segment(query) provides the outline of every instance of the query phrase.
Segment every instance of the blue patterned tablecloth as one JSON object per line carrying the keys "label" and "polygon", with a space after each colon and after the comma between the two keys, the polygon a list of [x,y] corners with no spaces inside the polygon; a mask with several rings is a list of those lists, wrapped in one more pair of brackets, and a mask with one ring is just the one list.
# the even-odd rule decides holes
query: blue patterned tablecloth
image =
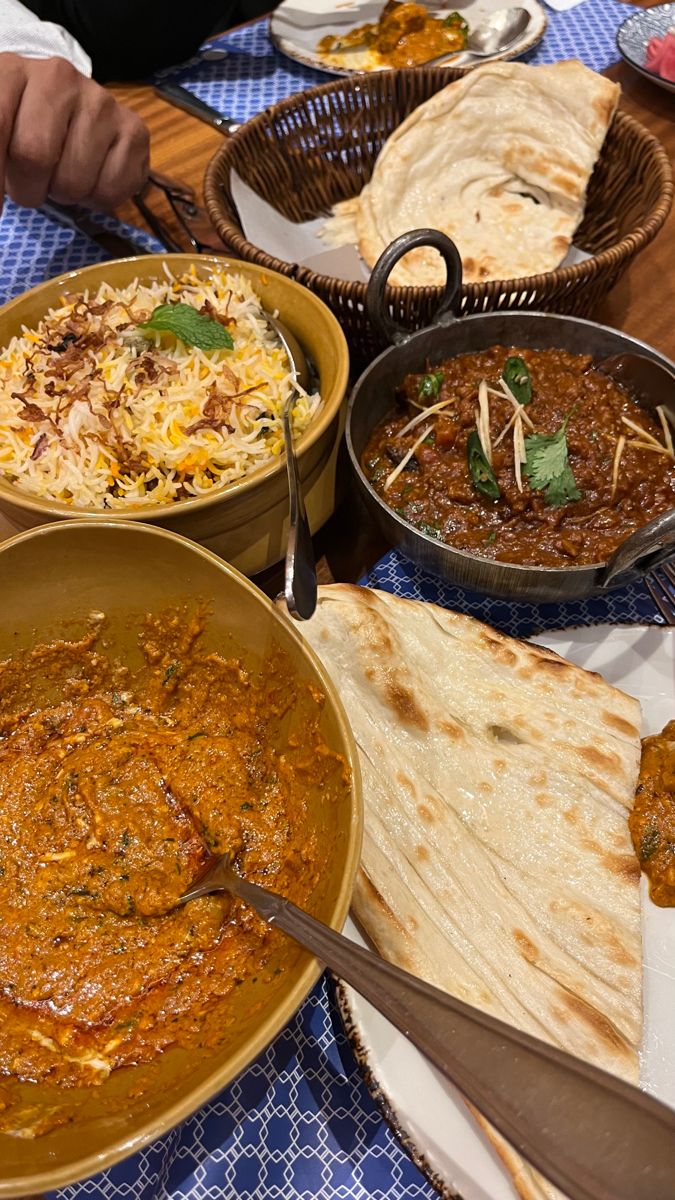
{"label": "blue patterned tablecloth", "polygon": [[[382,1119],[360,1075],[333,1004],[329,979],[324,976],[289,1025],[238,1081],[178,1128],[145,1150],[90,1181],[55,1192],[54,1200],[367,1200],[434,1200],[436,1193],[404,1153]],[[663,622],[643,584],[638,583],[609,593],[605,597],[559,605],[516,604],[467,592],[434,579],[393,549],[373,567],[364,583],[406,598],[429,601],[478,617],[509,634],[522,637],[544,630],[605,622],[655,624]]]}
{"label": "blue patterned tablecloth", "polygon": [[[405,1155],[382,1120],[360,1076],[342,1033],[325,976],[278,1039],[229,1089],[178,1128],[142,1152],[88,1182],[52,1193],[59,1200],[265,1200],[433,1200],[435,1193]],[[471,595],[433,580],[393,551],[374,567],[366,582],[403,596],[422,598],[477,615],[503,630],[523,637],[540,629],[598,622],[652,622],[660,620],[645,589],[638,585],[588,603],[562,606],[515,605]],[[270,45],[265,20],[214,40],[230,52],[220,63],[191,62],[169,74],[209,103],[240,120],[292,93],[325,81],[325,76],[284,60]],[[105,254],[85,238],[52,223],[40,213],[23,210],[8,202],[0,219],[0,302],[54,275],[103,259]],[[614,42],[616,28],[632,9],[616,0],[589,0],[565,13],[548,12],[549,26],[543,42],[529,56],[530,63],[545,63],[572,56],[601,71],[617,58]],[[107,228],[124,230],[146,249],[158,248],[154,239],[101,217]]]}
{"label": "blue patterned tablecloth", "polygon": [[[262,20],[210,41],[208,45],[228,49],[228,59],[214,63],[204,62],[197,58],[177,69],[163,73],[163,77],[183,85],[213,107],[238,120],[244,120],[287,96],[328,81],[331,77],[288,60],[273,47],[268,37],[268,21]],[[591,68],[602,72],[620,57],[616,48],[616,33],[619,26],[637,7],[616,0],[586,0],[577,7],[562,13],[546,9],[548,24],[543,40],[522,59],[532,64],[545,64],[576,57]]]}

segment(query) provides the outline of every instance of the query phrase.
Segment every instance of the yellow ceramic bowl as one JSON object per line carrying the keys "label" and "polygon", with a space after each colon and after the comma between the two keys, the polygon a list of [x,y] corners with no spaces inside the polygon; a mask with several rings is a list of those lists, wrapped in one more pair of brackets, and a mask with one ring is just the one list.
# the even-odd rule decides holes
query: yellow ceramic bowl
{"label": "yellow ceramic bowl", "polygon": [[[350,367],[346,340],[336,319],[320,299],[288,278],[254,265],[226,258],[181,254],[164,254],[101,263],[49,280],[0,308],[0,350],[25,325],[33,328],[66,291],[95,290],[104,282],[123,288],[137,278],[144,282],[160,278],[164,263],[176,274],[193,266],[201,277],[215,268],[238,272],[250,280],[268,312],[278,310],[280,318],[296,337],[318,371],[322,406],[296,446],[311,527],[315,531],[330,517],[334,506],[335,457],[343,423],[343,406]],[[150,522],[162,525],[206,545],[250,576],[284,557],[289,523],[285,456],[210,495],[116,514],[114,519]],[[107,521],[111,515],[98,509],[73,507],[62,502],[39,499],[0,478],[0,537],[50,521],[81,517],[94,521]]]}
{"label": "yellow ceramic bowl", "polygon": [[[284,615],[249,581],[210,552],[166,530],[137,523],[106,521],[96,523],[76,521],[42,527],[15,537],[0,547],[0,589],[2,593],[0,660],[19,648],[82,629],[87,614],[96,609],[108,613],[112,654],[130,659],[137,654],[137,624],[128,618],[186,601],[210,600],[214,607],[205,636],[213,647],[224,651],[230,645],[252,665],[259,664],[273,643],[288,654],[297,678],[314,682],[326,695],[321,727],[325,743],[344,756],[351,770],[351,787],[336,785],[330,796],[316,786],[310,797],[311,820],[320,843],[330,848],[328,866],[307,908],[338,930],[346,917],[360,852],[362,817],[358,760],[352,737],[336,691],[316,658]],[[0,1197],[28,1196],[84,1179],[141,1148],[195,1111],[239,1074],[286,1024],[321,972],[316,960],[289,939],[275,956],[285,964],[277,985],[250,979],[235,991],[233,1021],[220,1046],[201,1053],[169,1050],[149,1064],[118,1070],[99,1087],[63,1090],[43,1085],[22,1085],[32,1122],[54,1107],[77,1105],[73,1121],[34,1140],[0,1134]],[[297,716],[290,714],[287,736],[299,733]],[[274,973],[275,960],[269,959],[267,977]]]}

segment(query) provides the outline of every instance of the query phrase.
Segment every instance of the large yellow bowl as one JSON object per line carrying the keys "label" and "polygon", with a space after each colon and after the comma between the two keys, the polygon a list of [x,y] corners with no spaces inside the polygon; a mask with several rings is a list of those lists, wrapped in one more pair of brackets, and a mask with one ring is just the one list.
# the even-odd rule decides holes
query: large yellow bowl
{"label": "large yellow bowl", "polygon": [[[322,403],[320,410],[296,445],[311,529],[315,531],[328,519],[334,508],[335,461],[344,418],[344,402],[349,372],[349,356],[345,338],[338,322],[321,300],[288,278],[257,266],[223,257],[165,253],[100,263],[50,280],[0,307],[0,349],[25,326],[34,327],[65,291],[96,290],[104,281],[115,287],[125,287],[136,278],[144,283],[162,277],[164,263],[176,274],[193,267],[202,278],[216,268],[241,273],[251,282],[268,312],[277,312],[317,368]],[[113,514],[116,519],[148,522],[163,525],[212,549],[250,576],[281,560],[285,554],[288,526],[288,497],[285,457],[280,458],[207,496]],[[47,522],[80,517],[93,521],[107,521],[112,514],[93,508],[77,508],[60,501],[39,499],[0,478],[0,537]]]}
{"label": "large yellow bowl", "polygon": [[[351,770],[351,786],[336,787],[328,795],[315,786],[310,795],[310,819],[320,844],[329,848],[328,865],[307,909],[338,930],[346,917],[360,852],[362,821],[360,778],[355,745],[336,691],[315,656],[285,617],[255,586],[213,554],[168,531],[145,525],[108,521],[96,523],[77,521],[47,526],[16,536],[0,547],[0,590],[2,597],[0,660],[19,648],[82,628],[87,614],[96,609],[108,613],[112,654],[129,660],[137,654],[137,624],[128,618],[186,601],[211,600],[214,610],[205,635],[211,647],[225,650],[231,644],[252,666],[261,662],[273,643],[288,655],[297,678],[315,683],[326,696],[320,727],[325,742],[345,758]],[[152,1063],[116,1071],[99,1087],[62,1090],[44,1085],[22,1085],[28,1107],[35,1108],[35,1116],[75,1101],[78,1109],[72,1122],[32,1140],[0,1134],[0,1197],[18,1197],[49,1190],[86,1178],[139,1149],[191,1114],[237,1076],[287,1023],[321,972],[316,960],[289,939],[268,963],[267,979],[284,959],[277,985],[250,979],[235,991],[233,1018],[220,1046],[201,1053],[168,1050]],[[302,735],[298,715],[290,714],[287,736]]]}

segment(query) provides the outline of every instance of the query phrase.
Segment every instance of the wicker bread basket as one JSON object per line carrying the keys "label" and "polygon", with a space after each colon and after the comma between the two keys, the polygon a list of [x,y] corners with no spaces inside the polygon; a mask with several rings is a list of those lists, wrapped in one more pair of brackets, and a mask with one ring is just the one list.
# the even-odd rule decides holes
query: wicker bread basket
{"label": "wicker bread basket", "polygon": [[[375,159],[385,140],[411,111],[460,74],[445,68],[359,74],[297,94],[255,117],[228,139],[210,162],[205,176],[205,195],[210,218],[229,250],[236,256],[293,277],[319,295],[335,313],[347,337],[357,366],[369,361],[382,347],[366,320],[364,309],[366,283],[340,280],[271,256],[246,240],[230,190],[231,170],[292,221],[304,221],[328,212],[335,202],[358,194],[371,175]],[[614,286],[633,258],[657,233],[671,208],[673,193],[672,173],[666,151],[648,131],[628,115],[618,112],[611,126],[589,186],[585,217],[575,236],[575,244],[593,256],[579,264],[516,280],[464,284],[460,311],[470,313],[507,308],[589,315],[602,297]],[[439,288],[393,287],[389,289],[390,314],[411,331],[429,324],[441,293]]]}

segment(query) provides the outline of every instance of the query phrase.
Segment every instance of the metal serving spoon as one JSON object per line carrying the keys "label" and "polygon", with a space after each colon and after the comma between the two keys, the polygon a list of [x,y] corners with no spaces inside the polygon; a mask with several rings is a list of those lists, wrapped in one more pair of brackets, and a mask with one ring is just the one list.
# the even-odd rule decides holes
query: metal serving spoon
{"label": "metal serving spoon", "polygon": [[213,860],[204,873],[181,898],[182,903],[218,891],[228,891],[250,904],[268,924],[278,926],[354,987],[430,1059],[525,1158],[571,1200],[672,1200],[675,1193],[675,1112],[637,1088],[512,1027],[419,980],[330,929],[287,900],[239,877],[227,856]]}
{"label": "metal serving spoon", "polygon": [[625,353],[593,361],[592,366],[628,388],[638,401],[647,401],[653,404],[670,404],[675,413],[675,374],[663,365],[644,355],[633,353]]}
{"label": "metal serving spoon", "polygon": [[285,563],[285,577],[284,594],[289,613],[297,620],[308,620],[315,612],[317,601],[317,572],[310,528],[305,506],[297,458],[292,436],[291,413],[298,397],[297,382],[307,391],[311,388],[311,376],[306,356],[297,340],[287,327],[266,312],[265,317],[276,333],[286,353],[294,381],[282,416],[287,466],[290,503],[289,532]]}
{"label": "metal serving spoon", "polygon": [[469,32],[465,51],[446,53],[420,64],[426,67],[438,65],[448,61],[453,66],[460,66],[474,58],[482,59],[503,53],[524,34],[531,20],[531,15],[527,9],[520,7],[511,7],[497,10],[491,14],[482,22]]}

